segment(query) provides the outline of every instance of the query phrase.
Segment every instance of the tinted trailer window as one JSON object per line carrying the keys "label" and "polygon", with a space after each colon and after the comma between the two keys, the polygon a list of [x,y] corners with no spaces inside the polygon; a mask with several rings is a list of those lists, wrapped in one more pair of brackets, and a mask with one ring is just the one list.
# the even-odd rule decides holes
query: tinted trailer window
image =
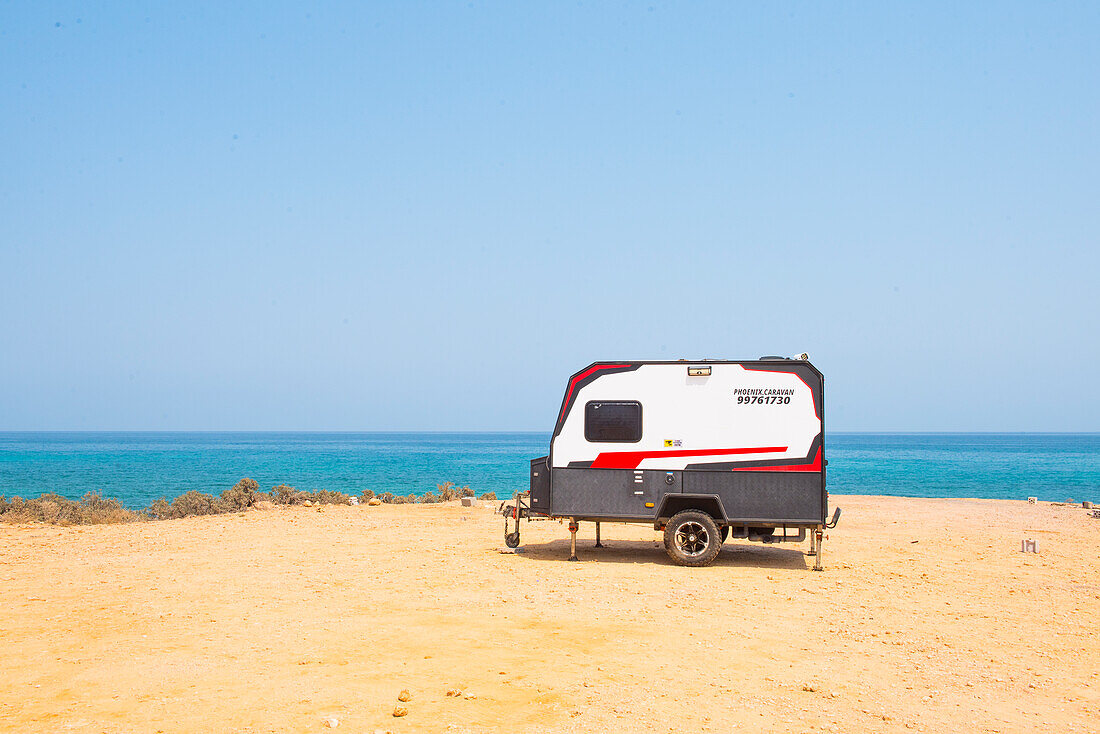
{"label": "tinted trailer window", "polygon": [[622,442],[631,443],[640,441],[642,434],[642,407],[638,401],[589,401],[585,407],[585,420],[584,429],[585,439],[590,442]]}

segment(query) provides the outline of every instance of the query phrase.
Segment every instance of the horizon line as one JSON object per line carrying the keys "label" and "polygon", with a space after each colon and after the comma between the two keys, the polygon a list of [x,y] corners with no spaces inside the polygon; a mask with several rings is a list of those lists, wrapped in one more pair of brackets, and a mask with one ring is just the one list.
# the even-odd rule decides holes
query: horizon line
{"label": "horizon line", "polygon": [[[433,434],[490,434],[513,433],[548,434],[553,430],[539,429],[323,429],[296,430],[292,429],[0,429],[0,434],[45,434],[50,433],[103,434],[107,433],[162,434],[202,433],[211,434]],[[1065,430],[1061,431],[1039,430],[992,431],[984,430],[826,430],[825,433],[835,435],[1100,435],[1100,430]]]}

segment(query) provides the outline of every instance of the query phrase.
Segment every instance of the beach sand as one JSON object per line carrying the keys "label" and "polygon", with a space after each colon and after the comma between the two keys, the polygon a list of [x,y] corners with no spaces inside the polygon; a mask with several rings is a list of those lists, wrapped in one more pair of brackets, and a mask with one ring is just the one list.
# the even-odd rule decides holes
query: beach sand
{"label": "beach sand", "polygon": [[[593,525],[581,526],[580,563],[568,563],[568,529],[556,522],[524,522],[521,553],[502,555],[502,520],[484,505],[279,508],[230,515],[107,527],[0,526],[0,729],[24,731],[315,731],[336,718],[344,731],[930,731],[1100,731],[1100,522],[1078,508],[1020,502],[837,496],[845,515],[825,545],[825,572],[814,573],[802,546],[729,542],[712,567],[693,569],[672,566],[651,526],[604,525],[605,550],[592,549]],[[405,718],[392,717],[401,689],[412,692]],[[1038,555],[1019,552],[1024,537],[1038,541]]]}

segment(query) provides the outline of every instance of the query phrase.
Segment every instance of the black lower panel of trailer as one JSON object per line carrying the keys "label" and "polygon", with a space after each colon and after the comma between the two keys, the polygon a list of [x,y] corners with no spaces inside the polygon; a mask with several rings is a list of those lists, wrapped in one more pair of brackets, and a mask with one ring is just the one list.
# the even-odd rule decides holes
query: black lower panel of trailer
{"label": "black lower panel of trailer", "polygon": [[821,474],[817,472],[684,471],[684,494],[717,495],[729,520],[785,520],[789,522],[821,523],[824,515]]}
{"label": "black lower panel of trailer", "polygon": [[725,471],[688,470],[678,471],[576,468],[558,467],[551,472],[549,486],[532,484],[532,496],[547,497],[549,510],[532,504],[532,510],[560,517],[629,519],[643,521],[655,519],[667,496],[697,495],[718,498],[727,521],[734,523],[753,523],[821,524],[824,515],[822,477],[819,472]]}
{"label": "black lower panel of trailer", "polygon": [[569,468],[554,468],[551,477],[551,506],[555,515],[562,516],[598,515],[603,516],[650,518],[654,517],[657,504],[666,492],[681,492],[679,475],[673,472],[673,484],[666,484],[667,472],[615,469]]}

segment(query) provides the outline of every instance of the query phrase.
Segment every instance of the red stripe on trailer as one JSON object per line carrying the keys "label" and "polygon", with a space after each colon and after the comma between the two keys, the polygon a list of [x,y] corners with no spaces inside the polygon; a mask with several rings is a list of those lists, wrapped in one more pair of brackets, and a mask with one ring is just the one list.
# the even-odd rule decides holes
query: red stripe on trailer
{"label": "red stripe on trailer", "polygon": [[606,364],[602,365],[596,365],[579,374],[571,380],[567,392],[558,420],[560,423],[564,417],[566,411],[569,407],[573,392],[577,383],[598,371],[606,369],[629,367],[629,364]]}
{"label": "red stripe on trailer", "polygon": [[782,471],[805,472],[818,472],[822,470],[821,451],[819,448],[812,463],[804,464],[768,466],[746,467],[741,467],[733,468],[732,471]]}
{"label": "red stripe on trailer", "polygon": [[716,456],[765,453],[781,453],[787,450],[786,446],[780,447],[760,447],[693,450],[654,451],[644,452],[601,452],[592,463],[591,468],[635,469],[643,460],[652,458]]}

